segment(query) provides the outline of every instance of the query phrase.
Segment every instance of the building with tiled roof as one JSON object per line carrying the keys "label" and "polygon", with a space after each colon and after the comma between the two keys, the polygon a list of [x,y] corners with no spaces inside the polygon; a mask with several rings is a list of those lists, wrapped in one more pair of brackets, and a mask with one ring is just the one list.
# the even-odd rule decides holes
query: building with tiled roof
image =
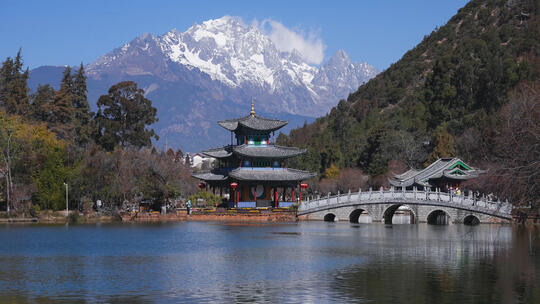
{"label": "building with tiled roof", "polygon": [[395,174],[394,177],[389,179],[390,184],[395,187],[402,187],[409,188],[416,187],[419,189],[429,189],[433,190],[437,189],[445,190],[458,187],[462,181],[478,177],[481,174],[486,172],[483,170],[477,169],[467,164],[458,158],[441,158],[431,164],[423,170],[411,169],[401,174]]}
{"label": "building with tiled roof", "polygon": [[250,115],[241,118],[219,121],[219,125],[231,132],[231,144],[223,147],[206,150],[200,153],[218,160],[215,168],[209,171],[193,173],[194,177],[204,182],[214,191],[218,189],[220,194],[229,193],[230,206],[243,207],[277,207],[288,206],[294,203],[294,198],[299,196],[301,182],[317,175],[310,172],[288,168],[288,159],[304,154],[307,150],[291,147],[286,147],[275,145],[270,142],[272,133],[286,125],[287,121],[265,118],[255,115],[253,103]]}

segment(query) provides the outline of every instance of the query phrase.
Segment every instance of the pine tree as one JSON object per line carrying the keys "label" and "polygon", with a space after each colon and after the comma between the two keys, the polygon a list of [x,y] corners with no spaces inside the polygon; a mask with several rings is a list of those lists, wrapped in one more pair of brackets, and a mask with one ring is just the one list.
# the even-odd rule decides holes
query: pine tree
{"label": "pine tree", "polygon": [[29,71],[27,68],[23,73],[23,64],[21,50],[19,50],[15,59],[14,60],[9,57],[4,61],[0,70],[0,107],[4,108],[8,113],[13,114],[25,115],[28,114],[29,108],[29,101],[27,81],[29,76]]}
{"label": "pine tree", "polygon": [[48,85],[39,85],[37,91],[31,96],[32,102],[30,106],[30,112],[31,118],[37,121],[48,122],[50,114],[49,111],[54,100],[55,96],[55,92],[54,88],[47,84]]}
{"label": "pine tree", "polygon": [[74,119],[76,137],[75,140],[77,145],[84,145],[90,141],[92,128],[91,127],[93,113],[90,112],[90,107],[87,98],[87,91],[86,77],[83,64],[81,63],[79,68],[73,79],[72,89],[71,91],[73,95]]}
{"label": "pine tree", "polygon": [[74,116],[75,112],[73,104],[74,95],[72,93],[73,83],[71,73],[71,69],[69,66],[64,69],[60,90],[56,92],[53,102],[49,109],[50,114],[49,119],[49,126],[51,130],[57,134],[59,138],[69,141],[73,141],[74,137]]}

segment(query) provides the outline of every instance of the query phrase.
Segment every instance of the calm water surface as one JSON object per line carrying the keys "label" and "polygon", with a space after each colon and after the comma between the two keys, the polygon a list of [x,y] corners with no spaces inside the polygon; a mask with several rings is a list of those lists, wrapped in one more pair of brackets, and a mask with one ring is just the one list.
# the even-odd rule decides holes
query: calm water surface
{"label": "calm water surface", "polygon": [[517,229],[511,226],[483,225],[472,227],[457,225],[448,226],[361,224],[312,222],[277,225],[242,225],[187,222],[164,224],[123,224],[58,226],[26,225],[0,225],[0,302],[27,303],[137,303],[220,302],[317,303],[333,302],[372,303],[540,303],[540,233],[536,230]]}

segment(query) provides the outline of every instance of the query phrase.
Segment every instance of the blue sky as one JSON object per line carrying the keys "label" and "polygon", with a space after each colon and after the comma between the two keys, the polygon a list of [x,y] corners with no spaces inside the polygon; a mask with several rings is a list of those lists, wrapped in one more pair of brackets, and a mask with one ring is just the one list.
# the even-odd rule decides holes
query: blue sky
{"label": "blue sky", "polygon": [[173,28],[184,31],[195,23],[228,15],[240,17],[247,23],[269,19],[280,23],[303,36],[321,40],[324,47],[324,59],[328,58],[339,49],[345,50],[353,61],[366,61],[380,70],[385,69],[418,43],[437,26],[444,25],[467,1],[462,0],[432,1],[296,1],[292,0],[252,1],[137,1],[94,0],[84,1],[22,1],[2,0],[0,7],[0,59],[15,55],[18,49],[22,47],[25,64],[32,68],[44,65],[77,65],[81,62],[90,63],[100,56],[146,32],[159,36]]}

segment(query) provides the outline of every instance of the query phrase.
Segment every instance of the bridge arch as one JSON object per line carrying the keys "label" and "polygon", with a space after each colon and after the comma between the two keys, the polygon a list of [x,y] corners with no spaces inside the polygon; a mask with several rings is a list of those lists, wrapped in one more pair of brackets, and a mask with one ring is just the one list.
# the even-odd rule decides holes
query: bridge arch
{"label": "bridge arch", "polygon": [[438,209],[429,213],[426,220],[428,224],[435,225],[446,225],[450,223],[450,216],[446,211],[439,209]]}
{"label": "bridge arch", "polygon": [[383,212],[383,219],[382,219],[385,224],[392,224],[392,219],[395,213],[398,209],[399,208],[403,206],[407,207],[408,209],[411,213],[411,217],[410,224],[412,224],[416,223],[417,216],[411,207],[405,204],[394,204],[389,207]]}
{"label": "bridge arch", "polygon": [[472,214],[468,214],[470,215],[465,216],[463,220],[463,222],[465,225],[474,226],[480,224],[480,219],[476,216]]}
{"label": "bridge arch", "polygon": [[327,213],[324,217],[324,221],[327,222],[335,222],[336,220],[336,215],[332,213]]}
{"label": "bridge arch", "polygon": [[359,223],[360,217],[361,215],[365,213],[370,214],[364,209],[355,209],[350,213],[349,218],[350,223]]}

